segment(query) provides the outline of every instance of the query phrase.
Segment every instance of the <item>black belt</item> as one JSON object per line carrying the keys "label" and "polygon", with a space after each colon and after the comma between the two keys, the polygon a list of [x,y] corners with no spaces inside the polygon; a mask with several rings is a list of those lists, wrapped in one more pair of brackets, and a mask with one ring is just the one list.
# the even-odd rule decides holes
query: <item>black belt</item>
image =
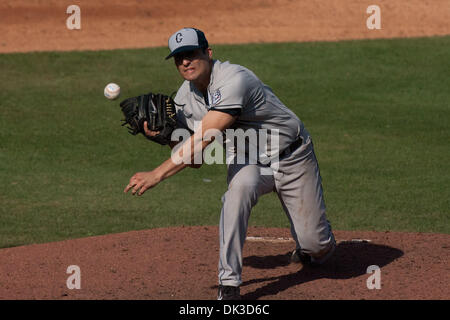
{"label": "black belt", "polygon": [[283,157],[288,155],[288,154],[292,153],[299,147],[303,144],[303,138],[300,136],[280,154],[280,158],[284,158]]}

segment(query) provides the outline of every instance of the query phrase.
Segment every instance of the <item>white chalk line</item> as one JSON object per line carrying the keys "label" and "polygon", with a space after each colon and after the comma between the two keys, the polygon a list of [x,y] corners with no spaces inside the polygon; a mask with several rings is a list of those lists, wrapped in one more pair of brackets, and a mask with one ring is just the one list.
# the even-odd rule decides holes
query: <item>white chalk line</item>
{"label": "white chalk line", "polygon": [[[264,237],[252,236],[248,236],[245,241],[254,242],[263,242],[276,243],[280,243],[295,242],[293,238],[279,237]],[[345,240],[337,241],[338,245],[340,243],[369,243],[373,241],[369,239],[352,239],[350,240]]]}
{"label": "white chalk line", "polygon": [[281,238],[273,237],[260,237],[248,236],[246,239],[247,241],[252,242],[264,242],[277,243],[292,242],[296,242],[291,238],[287,238],[279,237]]}

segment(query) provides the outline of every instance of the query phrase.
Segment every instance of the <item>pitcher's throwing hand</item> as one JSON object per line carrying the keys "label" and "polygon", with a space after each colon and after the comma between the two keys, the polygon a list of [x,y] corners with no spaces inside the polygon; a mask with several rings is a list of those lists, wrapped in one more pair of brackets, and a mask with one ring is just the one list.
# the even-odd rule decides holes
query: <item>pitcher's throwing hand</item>
{"label": "pitcher's throwing hand", "polygon": [[139,172],[132,176],[129,183],[124,190],[125,194],[132,188],[132,194],[142,195],[145,191],[157,185],[162,179],[153,171],[149,172]]}

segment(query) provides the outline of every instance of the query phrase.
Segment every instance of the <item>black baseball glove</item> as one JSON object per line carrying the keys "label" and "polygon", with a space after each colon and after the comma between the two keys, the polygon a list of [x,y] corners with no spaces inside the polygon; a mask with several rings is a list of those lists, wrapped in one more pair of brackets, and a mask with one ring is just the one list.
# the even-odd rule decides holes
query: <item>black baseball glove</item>
{"label": "black baseball glove", "polygon": [[[176,126],[176,112],[174,100],[169,96],[161,94],[154,94],[150,92],[150,93],[126,99],[121,102],[120,106],[125,117],[122,126],[128,125],[128,129],[131,134],[134,135],[141,133],[149,139],[163,145],[170,143],[171,139],[171,135]],[[152,131],[159,131],[159,133],[152,137],[146,136],[144,129],[144,121],[147,121],[148,129]]]}

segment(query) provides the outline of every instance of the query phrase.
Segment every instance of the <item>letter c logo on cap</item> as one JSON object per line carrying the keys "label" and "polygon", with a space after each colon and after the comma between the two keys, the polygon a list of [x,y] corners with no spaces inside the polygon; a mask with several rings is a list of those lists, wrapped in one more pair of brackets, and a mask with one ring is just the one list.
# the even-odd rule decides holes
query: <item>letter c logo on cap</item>
{"label": "letter c logo on cap", "polygon": [[182,33],[177,33],[175,39],[177,43],[179,43],[183,40]]}

